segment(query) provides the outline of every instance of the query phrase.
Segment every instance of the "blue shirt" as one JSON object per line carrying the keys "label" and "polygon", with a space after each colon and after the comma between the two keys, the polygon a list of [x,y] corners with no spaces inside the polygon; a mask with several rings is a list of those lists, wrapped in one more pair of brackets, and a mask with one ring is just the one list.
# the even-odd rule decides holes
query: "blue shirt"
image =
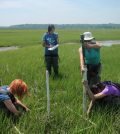
{"label": "blue shirt", "polygon": [[[45,33],[43,37],[43,41],[47,44],[46,45],[50,46],[51,45],[55,46],[59,43],[57,41],[58,37],[58,34],[56,33],[51,33],[53,34],[47,33]],[[46,48],[45,46],[45,55],[48,56],[58,56],[58,48],[56,48],[56,49],[52,51],[48,50],[47,46]]]}
{"label": "blue shirt", "polygon": [[[7,94],[4,94],[0,93],[0,102],[7,100],[11,99],[10,98]],[[7,91],[8,86],[1,86],[0,89],[1,91],[1,89],[5,91]]]}

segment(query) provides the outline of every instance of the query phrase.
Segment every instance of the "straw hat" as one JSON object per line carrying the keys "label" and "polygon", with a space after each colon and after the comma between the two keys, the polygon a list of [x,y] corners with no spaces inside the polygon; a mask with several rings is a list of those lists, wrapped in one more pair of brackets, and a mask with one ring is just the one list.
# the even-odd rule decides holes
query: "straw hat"
{"label": "straw hat", "polygon": [[94,37],[92,37],[92,33],[90,32],[84,32],[83,34],[84,36],[84,40],[87,41],[94,39]]}

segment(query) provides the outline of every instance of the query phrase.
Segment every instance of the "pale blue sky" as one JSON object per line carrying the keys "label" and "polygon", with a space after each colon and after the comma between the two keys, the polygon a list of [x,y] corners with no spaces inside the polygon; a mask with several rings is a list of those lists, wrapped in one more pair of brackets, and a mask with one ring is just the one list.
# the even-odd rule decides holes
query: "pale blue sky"
{"label": "pale blue sky", "polygon": [[120,23],[120,0],[0,0],[0,26],[5,26],[19,24],[46,24],[51,24],[49,23],[58,24],[84,24],[82,23],[89,24],[93,24],[98,23],[96,24],[107,23]]}

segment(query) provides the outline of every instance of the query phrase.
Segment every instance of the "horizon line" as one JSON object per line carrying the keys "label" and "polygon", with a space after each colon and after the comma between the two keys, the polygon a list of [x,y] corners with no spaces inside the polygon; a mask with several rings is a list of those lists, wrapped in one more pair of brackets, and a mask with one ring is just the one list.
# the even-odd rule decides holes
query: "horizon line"
{"label": "horizon line", "polygon": [[61,24],[57,23],[20,23],[22,24],[18,24],[6,25],[1,25],[0,27],[9,27],[13,26],[26,25],[47,25],[51,24],[58,25],[105,25],[103,24],[108,25],[112,24],[119,25],[120,23],[59,23]]}

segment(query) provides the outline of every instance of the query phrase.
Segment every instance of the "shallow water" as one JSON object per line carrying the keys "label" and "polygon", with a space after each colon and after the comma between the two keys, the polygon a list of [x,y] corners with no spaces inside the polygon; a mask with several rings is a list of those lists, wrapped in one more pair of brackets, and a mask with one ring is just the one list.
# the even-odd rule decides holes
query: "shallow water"
{"label": "shallow water", "polygon": [[[97,41],[100,43],[104,46],[109,46],[109,47],[113,45],[120,45],[120,40],[107,40],[105,41]],[[0,51],[4,51],[15,50],[19,48],[16,46],[12,46],[8,47],[0,47]],[[66,45],[76,44],[78,43],[73,42],[70,42],[66,43],[62,43]]]}
{"label": "shallow water", "polygon": [[[116,45],[120,45],[120,40],[108,40],[104,41],[97,41],[100,43],[104,46],[109,46]],[[67,42],[69,43],[64,43],[62,44],[69,45],[74,44],[78,44],[80,43],[71,42]]]}
{"label": "shallow water", "polygon": [[15,46],[14,46],[10,46],[12,47],[0,47],[0,51],[4,51],[15,50],[19,48]]}
{"label": "shallow water", "polygon": [[109,46],[116,45],[120,45],[120,40],[108,40],[106,41],[98,41],[104,46]]}

